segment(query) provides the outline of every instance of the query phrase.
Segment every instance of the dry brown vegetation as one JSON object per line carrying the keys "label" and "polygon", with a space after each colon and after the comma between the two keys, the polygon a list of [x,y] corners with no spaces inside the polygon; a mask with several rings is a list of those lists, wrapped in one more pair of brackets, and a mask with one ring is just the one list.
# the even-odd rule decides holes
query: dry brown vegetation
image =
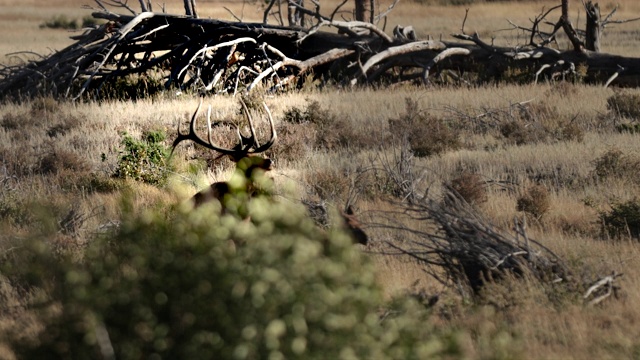
{"label": "dry brown vegetation", "polygon": [[[375,262],[376,278],[388,300],[408,293],[421,295],[426,304],[437,295],[431,319],[437,327],[457,331],[465,358],[636,358],[640,352],[640,309],[640,280],[638,229],[640,222],[640,170],[639,91],[611,89],[563,82],[541,84],[476,87],[400,87],[393,89],[315,89],[265,98],[278,124],[279,142],[272,149],[277,201],[326,201],[340,207],[354,201],[371,243],[361,250]],[[167,146],[174,138],[178,120],[186,121],[199,101],[194,97],[166,94],[133,102],[61,103],[45,98],[19,104],[3,103],[0,108],[0,253],[7,260],[33,230],[52,226],[56,231],[49,241],[59,253],[80,255],[90,240],[119,221],[122,194],[132,195],[134,209],[176,205],[210,183],[227,179],[234,166],[194,147],[184,147],[173,160],[175,169],[161,187],[114,177],[123,150],[122,133],[138,138],[148,131],[163,131],[168,135]],[[388,242],[402,247],[407,242],[385,224],[397,201],[411,197],[442,198],[445,186],[452,187],[496,228],[511,234],[514,218],[527,218],[527,233],[562,258],[584,284],[615,271],[625,275],[619,280],[622,292],[597,306],[586,306],[578,294],[526,279],[510,278],[487,286],[471,301],[453,288],[445,287],[422,270],[422,264],[406,256],[390,253]],[[67,32],[38,29],[38,24],[50,18],[53,10],[35,2],[0,1],[0,54],[20,50],[43,51],[68,44]],[[0,278],[0,333],[19,328],[26,337],[37,337],[42,325],[24,306],[42,294],[15,287]],[[397,7],[391,22],[417,25],[418,32],[445,33],[455,31],[464,13],[463,7],[428,6],[412,2]],[[521,23],[551,2],[485,3],[471,5],[468,27],[489,38],[506,17]],[[638,56],[637,31],[622,26],[606,30],[605,46],[608,52]],[[230,97],[207,98],[217,117],[237,117],[237,103]],[[46,5],[82,18],[81,1],[51,1]],[[232,2],[199,2],[204,16],[229,17],[221,8]],[[640,13],[640,4],[630,0],[621,2],[619,16],[631,18]],[[0,341],[0,358],[12,358],[12,350]],[[248,5],[243,14],[248,18],[261,15]],[[180,4],[168,4],[167,9],[180,14]],[[502,42],[516,41],[497,33]]]}

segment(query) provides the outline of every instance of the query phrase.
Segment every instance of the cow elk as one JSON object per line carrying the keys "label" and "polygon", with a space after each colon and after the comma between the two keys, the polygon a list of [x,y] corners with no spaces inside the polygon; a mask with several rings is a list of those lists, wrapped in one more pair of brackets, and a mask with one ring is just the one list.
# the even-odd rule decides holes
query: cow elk
{"label": "cow elk", "polygon": [[208,107],[206,118],[207,122],[207,138],[202,138],[196,131],[196,125],[202,104],[202,99],[191,119],[188,133],[183,133],[179,123],[178,130],[178,135],[173,144],[173,151],[183,140],[190,140],[197,144],[220,153],[220,157],[227,156],[236,164],[235,175],[243,176],[241,189],[233,189],[228,181],[214,183],[208,188],[196,194],[192,199],[195,207],[216,199],[222,204],[224,212],[225,206],[225,197],[235,191],[243,191],[250,197],[262,193],[260,187],[254,182],[255,176],[258,171],[266,172],[272,169],[272,161],[267,157],[259,154],[264,153],[275,143],[277,136],[272,116],[268,107],[263,103],[267,115],[270,128],[270,139],[261,146],[257,138],[254,123],[245,102],[241,99],[242,109],[249,125],[250,136],[243,136],[238,125],[225,121],[216,121],[213,125],[227,124],[234,128],[240,142],[232,148],[227,148],[215,145],[212,140],[211,106]]}
{"label": "cow elk", "polygon": [[345,228],[351,236],[355,243],[361,244],[366,246],[368,244],[369,240],[367,235],[364,231],[362,225],[356,216],[350,204],[345,211],[340,211],[340,215],[344,223]]}

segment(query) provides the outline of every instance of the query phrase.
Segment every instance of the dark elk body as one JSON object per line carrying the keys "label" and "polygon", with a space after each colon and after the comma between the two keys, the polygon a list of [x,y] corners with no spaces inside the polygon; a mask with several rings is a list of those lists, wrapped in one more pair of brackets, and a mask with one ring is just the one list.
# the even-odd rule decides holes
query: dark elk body
{"label": "dark elk body", "polygon": [[350,233],[355,242],[363,245],[367,245],[369,240],[367,236],[362,227],[362,225],[358,219],[355,215],[351,206],[348,206],[346,211],[340,211],[341,218],[343,219],[346,230]]}
{"label": "dark elk body", "polygon": [[[252,180],[255,178],[257,171],[270,171],[272,168],[272,160],[258,156],[248,156],[237,165],[236,172],[241,174],[243,178],[247,180],[247,182],[242,190],[250,197],[263,193],[265,193],[265,191],[254,184]],[[195,208],[213,200],[217,200],[223,203],[226,195],[233,193],[233,190],[228,182],[224,181],[225,182],[215,182],[208,188],[194,195],[192,198]],[[248,167],[243,170],[242,162],[247,163]]]}

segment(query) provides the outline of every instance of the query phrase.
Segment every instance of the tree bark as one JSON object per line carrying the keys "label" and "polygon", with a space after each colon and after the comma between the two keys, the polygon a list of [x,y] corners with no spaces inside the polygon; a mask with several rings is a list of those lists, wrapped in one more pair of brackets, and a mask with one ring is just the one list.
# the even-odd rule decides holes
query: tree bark
{"label": "tree bark", "polygon": [[592,1],[588,1],[585,5],[586,12],[587,16],[586,25],[586,36],[585,45],[586,49],[591,51],[600,52],[600,42],[601,20],[601,16],[599,6],[596,2],[595,5]]}
{"label": "tree bark", "polygon": [[305,27],[305,19],[304,14],[299,10],[304,7],[304,0],[288,0],[288,23],[290,27]]}
{"label": "tree bark", "polygon": [[355,0],[355,20],[365,22],[371,22],[371,15],[373,12],[372,0]]}

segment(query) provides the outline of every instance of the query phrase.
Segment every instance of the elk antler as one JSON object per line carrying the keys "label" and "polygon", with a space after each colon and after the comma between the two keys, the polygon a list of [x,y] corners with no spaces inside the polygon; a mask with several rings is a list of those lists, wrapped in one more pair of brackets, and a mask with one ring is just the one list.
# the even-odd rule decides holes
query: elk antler
{"label": "elk antler", "polygon": [[[211,105],[209,105],[206,118],[207,122],[207,141],[199,136],[196,131],[196,122],[203,102],[202,98],[199,104],[191,119],[190,124],[189,132],[185,134],[181,130],[181,123],[178,124],[178,135],[173,144],[172,153],[180,142],[187,140],[191,140],[197,144],[212,150],[220,152],[223,155],[228,155],[237,161],[250,154],[254,154],[261,153],[268,150],[275,142],[277,138],[275,127],[271,113],[266,103],[262,103],[267,114],[270,127],[270,138],[264,145],[260,146],[258,142],[254,125],[248,109],[244,101],[240,100],[244,114],[249,124],[250,130],[250,136],[248,137],[241,135],[239,127],[235,124],[230,124],[235,128],[239,138],[239,142],[234,148],[225,148],[213,144],[211,131],[212,127],[211,122]],[[225,123],[224,121],[216,121],[214,125]]]}

